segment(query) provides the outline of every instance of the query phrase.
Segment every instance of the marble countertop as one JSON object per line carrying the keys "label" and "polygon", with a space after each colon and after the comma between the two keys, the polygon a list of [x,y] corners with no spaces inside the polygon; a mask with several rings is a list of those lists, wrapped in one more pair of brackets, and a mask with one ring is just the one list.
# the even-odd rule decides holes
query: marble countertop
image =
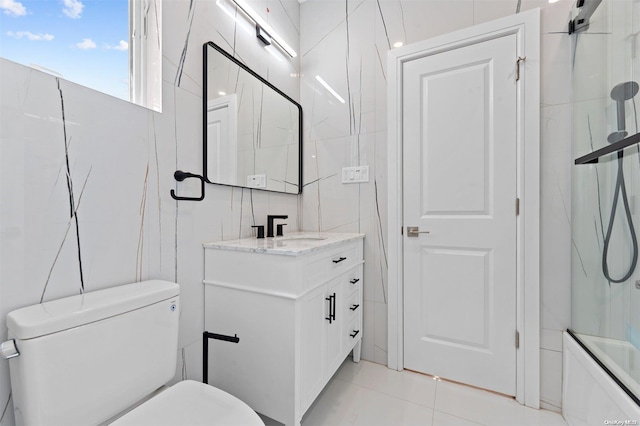
{"label": "marble countertop", "polygon": [[364,238],[365,234],[353,233],[339,233],[291,232],[282,237],[277,237],[260,239],[254,238],[248,238],[208,243],[203,244],[203,248],[209,248],[258,253],[276,254],[281,255],[296,256],[313,252],[335,245],[345,242]]}

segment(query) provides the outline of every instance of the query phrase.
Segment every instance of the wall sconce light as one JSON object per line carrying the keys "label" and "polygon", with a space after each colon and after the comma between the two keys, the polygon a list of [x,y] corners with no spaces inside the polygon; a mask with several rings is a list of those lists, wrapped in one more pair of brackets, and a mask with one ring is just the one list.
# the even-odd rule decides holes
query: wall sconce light
{"label": "wall sconce light", "polygon": [[278,33],[247,4],[245,0],[232,0],[256,25],[256,35],[261,41],[267,45],[271,44],[275,44],[290,56],[295,58],[298,54],[290,47]]}
{"label": "wall sconce light", "polygon": [[267,46],[271,45],[272,38],[271,37],[264,29],[257,24],[256,25],[256,35],[258,39],[259,39]]}

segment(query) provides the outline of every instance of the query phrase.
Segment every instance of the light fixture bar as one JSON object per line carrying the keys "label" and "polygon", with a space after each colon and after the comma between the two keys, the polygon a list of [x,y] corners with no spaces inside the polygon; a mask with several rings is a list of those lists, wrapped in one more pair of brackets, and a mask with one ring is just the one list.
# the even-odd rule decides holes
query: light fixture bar
{"label": "light fixture bar", "polygon": [[245,0],[232,0],[242,11],[260,27],[267,33],[271,36],[272,42],[274,42],[288,54],[292,57],[296,57],[297,53],[288,45],[280,35],[247,4]]}
{"label": "light fixture bar", "polygon": [[342,103],[345,103],[345,100],[327,83],[318,75],[315,76],[316,80],[328,91],[339,101]]}

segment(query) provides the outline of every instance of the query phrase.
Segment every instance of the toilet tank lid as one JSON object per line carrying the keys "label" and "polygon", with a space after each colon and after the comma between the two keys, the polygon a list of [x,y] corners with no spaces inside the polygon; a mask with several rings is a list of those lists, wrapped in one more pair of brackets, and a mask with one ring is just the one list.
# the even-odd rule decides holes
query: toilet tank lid
{"label": "toilet tank lid", "polygon": [[7,316],[7,326],[11,337],[18,339],[29,339],[54,333],[98,321],[147,306],[161,301],[173,298],[179,295],[179,284],[161,280],[150,280],[137,283],[123,285],[64,298],[26,307],[12,311]]}

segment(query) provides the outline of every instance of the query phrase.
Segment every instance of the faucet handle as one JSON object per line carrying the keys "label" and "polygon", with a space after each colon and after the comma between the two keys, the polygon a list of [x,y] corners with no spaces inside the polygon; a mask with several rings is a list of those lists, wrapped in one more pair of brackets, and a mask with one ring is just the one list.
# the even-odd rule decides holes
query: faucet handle
{"label": "faucet handle", "polygon": [[263,239],[265,238],[264,231],[264,225],[254,225],[256,226],[252,226],[252,228],[257,228],[257,238],[259,239]]}
{"label": "faucet handle", "polygon": [[277,227],[276,236],[283,236],[283,227],[287,225],[286,223],[284,224],[277,224]]}

